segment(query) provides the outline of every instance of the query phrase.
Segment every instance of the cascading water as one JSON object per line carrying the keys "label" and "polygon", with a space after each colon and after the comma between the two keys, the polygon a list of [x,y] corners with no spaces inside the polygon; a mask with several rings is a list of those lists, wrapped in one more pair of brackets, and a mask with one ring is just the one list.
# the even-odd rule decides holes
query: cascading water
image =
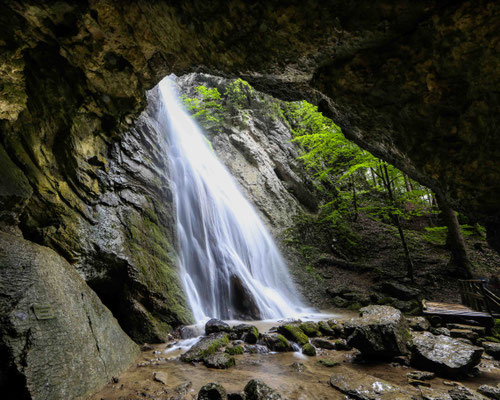
{"label": "cascading water", "polygon": [[176,202],[180,260],[180,273],[196,322],[211,317],[223,319],[272,319],[295,316],[304,308],[298,297],[284,260],[256,212],[242,194],[228,171],[217,158],[200,129],[179,104],[171,79],[165,78],[159,85],[163,103],[157,121],[167,129],[168,152]]}

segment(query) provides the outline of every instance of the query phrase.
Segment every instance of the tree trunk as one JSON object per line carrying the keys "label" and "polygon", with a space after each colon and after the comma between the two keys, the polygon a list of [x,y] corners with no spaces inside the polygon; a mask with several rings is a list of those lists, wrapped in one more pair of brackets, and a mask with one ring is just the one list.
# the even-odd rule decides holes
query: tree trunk
{"label": "tree trunk", "polygon": [[456,266],[458,277],[468,279],[472,277],[471,266],[464,240],[460,228],[457,216],[455,212],[442,197],[437,194],[435,195],[443,219],[448,229],[447,244],[450,248],[451,254],[451,262]]}

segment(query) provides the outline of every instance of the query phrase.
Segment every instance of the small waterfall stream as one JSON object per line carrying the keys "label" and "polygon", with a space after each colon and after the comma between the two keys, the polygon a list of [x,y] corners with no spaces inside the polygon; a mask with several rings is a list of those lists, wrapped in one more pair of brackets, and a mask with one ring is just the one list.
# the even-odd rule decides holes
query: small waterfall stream
{"label": "small waterfall stream", "polygon": [[179,103],[172,83],[168,77],[159,83],[162,103],[157,122],[167,130],[168,149],[177,213],[177,225],[179,241],[180,273],[196,322],[208,318],[233,319],[272,319],[295,316],[304,310],[281,254],[255,211],[239,190],[230,173],[217,158],[200,129]]}

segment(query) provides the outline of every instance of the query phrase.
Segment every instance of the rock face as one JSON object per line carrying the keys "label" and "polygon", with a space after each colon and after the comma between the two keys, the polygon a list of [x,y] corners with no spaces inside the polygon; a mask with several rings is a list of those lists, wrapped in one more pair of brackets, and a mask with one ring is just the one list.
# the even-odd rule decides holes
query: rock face
{"label": "rock face", "polygon": [[347,343],[351,346],[357,348],[365,357],[391,357],[408,353],[408,343],[410,339],[410,334],[409,327],[404,317],[399,310],[389,306],[369,306],[361,309],[362,317],[348,321],[344,325],[345,334],[348,336]]}
{"label": "rock face", "polygon": [[282,398],[280,394],[275,391],[261,380],[259,379],[254,379],[249,381],[245,387],[244,392],[246,396],[246,400],[277,400]]}
{"label": "rock face", "polygon": [[467,373],[475,366],[479,363],[484,349],[467,344],[450,337],[442,335],[436,336],[429,332],[412,333],[411,364],[415,367],[433,371],[439,374],[453,377],[459,375]]}
{"label": "rock face", "polygon": [[0,352],[2,361],[0,365],[0,391],[5,398],[64,399],[79,398],[99,388],[126,369],[139,355],[139,349],[122,330],[110,312],[72,267],[51,249],[31,243],[17,236],[0,232],[0,321]]}
{"label": "rock face", "polygon": [[[0,66],[2,135],[11,146],[27,145],[32,151],[30,161],[18,152],[12,154],[27,176],[32,170],[45,172],[54,167],[58,172],[63,151],[49,147],[38,150],[38,138],[61,143],[84,122],[96,127],[94,138],[109,139],[113,133],[126,130],[127,120],[137,114],[145,104],[143,93],[170,72],[181,73],[200,68],[244,77],[259,89],[288,99],[307,98],[318,104],[335,119],[349,138],[389,161],[438,192],[442,192],[468,213],[486,220],[490,239],[500,245],[498,230],[500,173],[496,161],[499,156],[497,97],[491,88],[498,86],[498,62],[494,40],[497,28],[495,21],[500,5],[493,0],[455,2],[450,6],[441,2],[335,1],[331,7],[311,7],[308,3],[284,4],[257,4],[237,0],[230,8],[223,1],[170,4],[161,2],[114,4],[103,1],[46,3],[3,1],[0,9],[2,44]],[[72,178],[57,174],[68,186],[66,195],[86,186],[74,173]]]}

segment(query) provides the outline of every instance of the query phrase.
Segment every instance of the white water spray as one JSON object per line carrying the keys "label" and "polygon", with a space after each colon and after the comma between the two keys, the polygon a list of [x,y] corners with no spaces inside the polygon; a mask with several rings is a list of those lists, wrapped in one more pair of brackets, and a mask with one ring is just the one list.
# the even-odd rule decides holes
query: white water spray
{"label": "white water spray", "polygon": [[177,225],[179,241],[180,275],[196,322],[208,318],[233,319],[272,319],[297,316],[304,309],[289,274],[284,260],[256,212],[242,194],[228,171],[217,158],[200,129],[179,103],[171,81],[166,77],[159,85],[163,103],[158,116],[159,125],[167,128],[169,158],[177,211]]}

